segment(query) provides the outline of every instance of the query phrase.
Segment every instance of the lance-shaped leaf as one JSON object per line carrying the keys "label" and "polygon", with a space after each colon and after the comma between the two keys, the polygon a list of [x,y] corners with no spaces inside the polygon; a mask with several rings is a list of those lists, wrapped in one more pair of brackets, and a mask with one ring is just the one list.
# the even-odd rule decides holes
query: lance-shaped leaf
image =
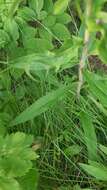
{"label": "lance-shaped leaf", "polygon": [[63,86],[58,89],[51,92],[50,92],[44,96],[40,98],[35,102],[31,105],[18,116],[15,118],[11,124],[14,125],[15,125],[26,122],[27,121],[31,120],[35,117],[43,113],[53,106],[56,103],[60,100],[65,96],[65,92],[68,90],[68,86]]}
{"label": "lance-shaped leaf", "polygon": [[100,163],[95,162],[91,162],[91,164],[90,165],[84,164],[80,164],[82,163],[78,164],[84,169],[82,170],[86,171],[86,173],[94,177],[99,180],[106,181],[107,181],[107,167],[106,167]]}

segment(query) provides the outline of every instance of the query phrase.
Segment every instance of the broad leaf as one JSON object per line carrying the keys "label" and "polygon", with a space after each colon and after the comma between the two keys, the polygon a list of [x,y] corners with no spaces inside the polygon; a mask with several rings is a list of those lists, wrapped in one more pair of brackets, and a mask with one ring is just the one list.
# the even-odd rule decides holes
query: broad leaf
{"label": "broad leaf", "polygon": [[55,25],[52,30],[54,34],[58,39],[63,40],[69,39],[71,36],[69,31],[66,26],[60,23],[59,23],[55,24]]}
{"label": "broad leaf", "polygon": [[67,24],[72,21],[72,20],[71,16],[67,13],[62,13],[64,14],[58,15],[56,17],[56,22],[59,23],[63,24]]}

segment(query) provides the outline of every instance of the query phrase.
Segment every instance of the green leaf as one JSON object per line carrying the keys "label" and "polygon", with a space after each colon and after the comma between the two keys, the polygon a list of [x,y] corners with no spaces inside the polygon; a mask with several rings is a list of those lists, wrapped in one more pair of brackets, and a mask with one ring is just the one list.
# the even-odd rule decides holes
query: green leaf
{"label": "green leaf", "polygon": [[105,145],[100,145],[99,147],[103,153],[105,153],[107,156],[107,147],[103,146]]}
{"label": "green leaf", "polygon": [[41,21],[45,19],[47,16],[47,12],[43,10],[43,12],[42,10],[38,16],[38,19]]}
{"label": "green leaf", "polygon": [[87,171],[85,172],[92,176],[96,178],[97,180],[106,181],[107,181],[107,167],[104,166],[100,163],[94,162],[90,165],[84,164],[78,164],[84,169],[82,170]]}
{"label": "green leaf", "polygon": [[20,19],[23,19],[27,21],[30,21],[35,19],[36,17],[36,15],[34,11],[30,8],[25,6],[25,7],[19,9],[18,12],[18,16],[22,18]]}
{"label": "green leaf", "polygon": [[52,42],[46,39],[34,38],[28,38],[30,39],[26,38],[25,37],[23,44],[24,42],[24,46],[28,53],[32,53],[35,52],[39,53],[46,52],[48,50],[52,50],[53,49],[53,45]]}
{"label": "green leaf", "polygon": [[4,45],[6,45],[9,41],[9,37],[7,33],[8,32],[6,32],[2,29],[0,29],[0,48],[4,47]]}
{"label": "green leaf", "polygon": [[27,121],[31,120],[41,114],[45,112],[49,109],[60,100],[65,96],[65,93],[68,87],[67,86],[63,86],[63,87],[58,88],[60,89],[55,90],[40,98],[35,102],[31,105],[18,116],[15,118],[11,124],[13,127],[13,125],[17,125],[21,123],[23,123]]}
{"label": "green leaf", "polygon": [[58,15],[56,17],[56,22],[59,23],[63,24],[67,24],[72,21],[72,20],[71,16],[67,13],[62,13],[64,14]]}
{"label": "green leaf", "polygon": [[70,33],[66,26],[62,24],[59,23],[55,24],[55,25],[52,30],[54,34],[58,39],[63,40],[69,39],[71,37],[70,34]]}
{"label": "green leaf", "polygon": [[83,138],[85,141],[85,143],[87,147],[88,155],[88,159],[91,160],[96,160],[98,159],[97,152],[97,139],[94,126],[93,125],[91,117],[86,113],[85,112],[81,112],[80,117],[81,124],[83,128],[84,131]]}
{"label": "green leaf", "polygon": [[39,15],[41,10],[42,10],[44,4],[44,0],[29,0],[29,4],[32,9],[36,11],[37,15]]}
{"label": "green leaf", "polygon": [[48,13],[52,13],[53,11],[53,0],[44,0],[44,10],[48,12]]}
{"label": "green leaf", "polygon": [[25,176],[21,177],[18,181],[19,181],[21,186],[23,190],[37,190],[38,178],[38,171],[35,169],[33,169],[29,171]]}
{"label": "green leaf", "polygon": [[39,29],[39,34],[42,39],[45,39],[52,42],[52,37],[53,39],[52,33],[48,31],[43,27],[42,27],[40,28]]}
{"label": "green leaf", "polygon": [[41,53],[37,53],[29,54],[25,56],[19,57],[10,61],[10,68],[13,69],[17,69],[24,70],[29,77],[33,80],[35,80],[30,73],[31,72],[35,73],[37,76],[39,70],[40,71],[50,72],[48,71],[53,70],[57,72],[66,68],[69,68],[76,64],[78,61],[78,49],[73,47],[68,49],[67,49],[64,51],[57,53],[56,54],[48,51],[48,52]]}
{"label": "green leaf", "polygon": [[2,171],[3,169],[4,174],[10,178],[16,177],[20,177],[26,174],[32,167],[32,163],[31,161],[36,159],[37,157],[36,153],[34,152],[32,148],[30,148],[30,147],[33,142],[33,138],[31,135],[27,135],[23,133],[19,132],[17,132],[17,133],[9,135],[5,135],[7,136],[5,138],[1,136],[0,137],[0,171]]}
{"label": "green leaf", "polygon": [[50,15],[46,17],[42,22],[45,26],[50,28],[51,27],[55,25],[56,20],[55,16]]}
{"label": "green leaf", "polygon": [[60,0],[57,0],[54,5],[54,9],[53,13],[56,15],[63,13],[67,8],[68,4],[70,0],[62,0],[64,1]]}
{"label": "green leaf", "polygon": [[99,11],[101,12],[98,12],[97,17],[99,19],[104,23],[107,23],[107,13],[103,11]]}
{"label": "green leaf", "polygon": [[26,40],[27,38],[27,40],[30,39],[35,38],[36,32],[37,34],[37,29],[36,29],[33,27],[26,25],[28,26],[24,26],[21,31],[22,32],[23,46]]}
{"label": "green leaf", "polygon": [[104,107],[107,107],[107,87],[106,89],[107,82],[107,78],[105,76],[103,77],[97,74],[95,74],[90,72],[86,72],[84,73],[85,79],[87,82],[89,86],[89,89],[92,95],[100,101]]}
{"label": "green leaf", "polygon": [[74,186],[73,189],[74,190],[81,190],[80,186],[78,184]]}
{"label": "green leaf", "polygon": [[81,147],[78,145],[73,145],[71,146],[70,146],[64,150],[64,153],[68,156],[72,158],[74,156],[79,154],[81,150]]}
{"label": "green leaf", "polygon": [[16,190],[21,190],[21,189],[18,182],[14,179],[10,178],[6,178],[6,176],[2,176],[4,177],[0,177],[0,189],[3,190],[13,190],[11,189]]}
{"label": "green leaf", "polygon": [[107,46],[106,41],[107,43],[107,36],[106,38],[107,34],[107,31],[105,35],[103,38],[102,40],[101,38],[98,48],[98,52],[99,56],[103,63],[107,64],[107,52],[106,54],[107,50]]}
{"label": "green leaf", "polygon": [[4,24],[4,29],[11,37],[14,41],[18,40],[19,36],[19,31],[18,26],[15,20],[13,19],[9,19],[11,18],[7,19],[6,20]]}

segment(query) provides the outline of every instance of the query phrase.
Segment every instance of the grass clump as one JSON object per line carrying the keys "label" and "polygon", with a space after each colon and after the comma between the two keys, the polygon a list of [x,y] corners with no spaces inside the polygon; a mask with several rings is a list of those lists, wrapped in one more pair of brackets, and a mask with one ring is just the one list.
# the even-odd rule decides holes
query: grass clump
{"label": "grass clump", "polygon": [[[67,0],[21,0],[17,1],[0,0],[0,143],[1,148],[0,151],[0,189],[5,190],[15,189],[16,190],[34,189],[41,190],[107,190],[107,167],[106,163],[107,153],[107,131],[106,127],[107,119],[107,92],[106,88],[107,84],[106,69],[107,56],[106,55],[106,35],[107,31],[106,26],[107,22],[106,19],[107,15],[106,10],[106,0],[85,1],[77,0],[74,2]],[[96,59],[99,64],[97,67]]]}

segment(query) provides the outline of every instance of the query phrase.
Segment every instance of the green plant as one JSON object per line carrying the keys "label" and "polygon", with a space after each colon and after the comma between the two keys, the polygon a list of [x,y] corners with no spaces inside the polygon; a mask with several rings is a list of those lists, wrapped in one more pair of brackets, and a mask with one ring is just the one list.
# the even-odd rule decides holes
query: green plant
{"label": "green plant", "polygon": [[[0,161],[0,184],[2,190],[6,190],[11,188],[23,190],[25,189],[32,190],[36,188],[41,190],[68,189],[78,190],[82,189],[87,190],[101,189],[105,190],[107,187],[107,179],[106,175],[107,171],[106,161],[107,147],[107,131],[106,126],[107,106],[106,95],[107,77],[101,70],[99,74],[93,69],[91,72],[91,67],[90,59],[94,62],[97,55],[98,61],[105,64],[107,60],[106,51],[106,21],[107,14],[106,11],[106,0],[91,0],[85,1],[78,0],[74,1],[66,0],[10,0],[0,0],[0,135],[1,156]],[[39,153],[40,157],[36,160],[37,156],[34,151],[40,147]],[[78,63],[79,65],[79,78],[78,75]],[[37,141],[32,139],[32,134]]]}
{"label": "green plant", "polygon": [[[17,132],[17,133],[4,136],[0,136],[0,188],[4,190],[9,189],[13,189],[17,190],[21,189],[20,180],[20,178],[24,176],[25,180],[30,170],[31,172],[32,175],[32,168],[33,166],[31,161],[36,160],[38,156],[36,154],[30,146],[32,145],[33,141],[33,139],[31,135],[29,135],[29,136],[23,133]],[[36,169],[34,175],[36,181]],[[35,187],[35,180],[34,182],[33,181]],[[24,183],[22,186],[23,187]]]}

